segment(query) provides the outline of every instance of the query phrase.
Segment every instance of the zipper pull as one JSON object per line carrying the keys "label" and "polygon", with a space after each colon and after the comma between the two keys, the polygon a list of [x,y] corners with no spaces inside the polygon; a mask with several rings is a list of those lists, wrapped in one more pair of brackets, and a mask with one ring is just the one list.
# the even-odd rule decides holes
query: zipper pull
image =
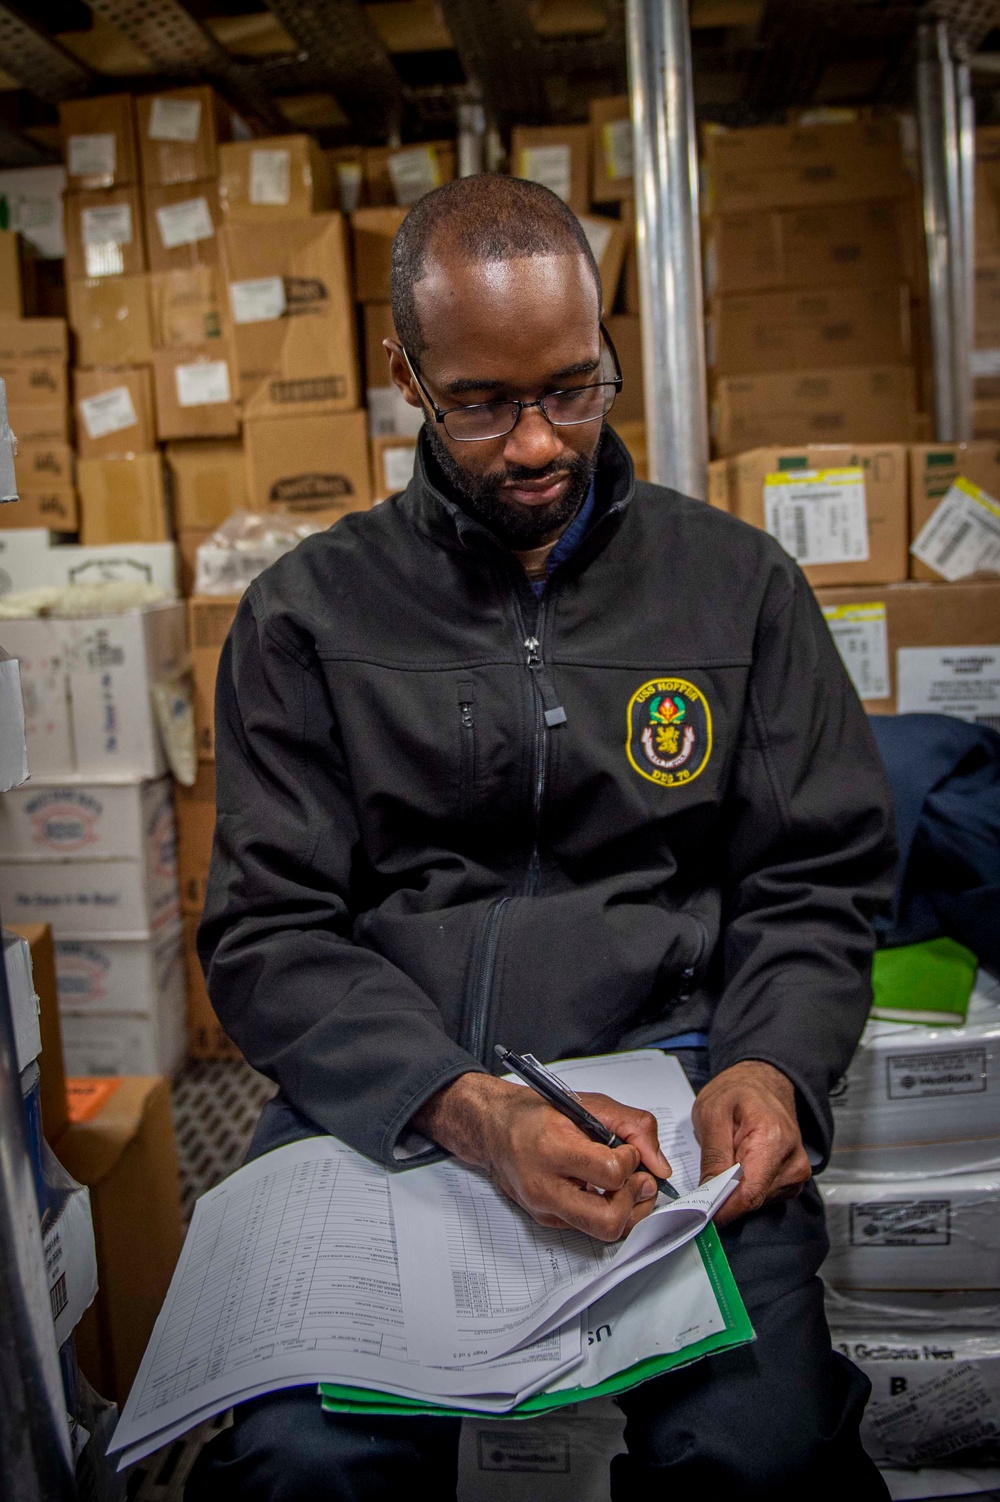
{"label": "zipper pull", "polygon": [[540,654],[540,642],[535,636],[529,636],[523,643],[526,653],[526,666],[533,672],[542,701],[545,724],[549,729],[567,722],[567,716],[565,710],[559,702],[558,697]]}
{"label": "zipper pull", "polygon": [[473,705],[468,702],[461,702],[459,706],[462,728],[470,729],[474,728]]}

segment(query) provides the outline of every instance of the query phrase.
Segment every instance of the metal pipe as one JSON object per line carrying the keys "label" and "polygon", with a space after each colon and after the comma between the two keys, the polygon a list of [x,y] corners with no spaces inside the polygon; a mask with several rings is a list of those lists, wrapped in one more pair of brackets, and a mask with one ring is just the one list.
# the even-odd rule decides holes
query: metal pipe
{"label": "metal pipe", "polygon": [[483,173],[485,164],[486,124],[485,110],[479,93],[476,89],[458,104],[458,150],[457,171],[459,178]]}
{"label": "metal pipe", "polygon": [[3,1313],[0,1319],[0,1495],[8,1502],[70,1502],[76,1497],[60,1368],[45,1272],[38,1210],[29,1157],[26,1125],[17,1072],[13,1027],[5,968],[0,958],[0,1287],[3,1291]]}
{"label": "metal pipe", "polygon": [[702,499],[707,493],[708,426],[698,194],[698,176],[688,0],[626,0],[628,73],[633,133],[637,248],[642,319],[645,404],[650,479]]}
{"label": "metal pipe", "polygon": [[972,356],[975,340],[974,302],[975,298],[975,108],[968,63],[961,61],[956,66],[959,185],[961,236],[961,260],[957,282],[957,302],[961,320],[956,316],[956,336],[954,344],[956,390],[957,395],[956,412],[959,439],[968,441],[973,435],[973,389]]}
{"label": "metal pipe", "polygon": [[955,281],[953,274],[953,258],[961,237],[960,183],[955,79],[945,23],[939,22],[918,28],[917,107],[923,195],[924,227],[927,257],[934,382],[935,435],[938,441],[955,442],[959,437],[956,372]]}

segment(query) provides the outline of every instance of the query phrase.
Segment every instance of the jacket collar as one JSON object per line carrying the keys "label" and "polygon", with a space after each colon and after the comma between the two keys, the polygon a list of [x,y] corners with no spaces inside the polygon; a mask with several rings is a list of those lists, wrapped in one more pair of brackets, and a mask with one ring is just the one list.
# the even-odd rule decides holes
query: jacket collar
{"label": "jacket collar", "polygon": [[[414,474],[399,503],[415,525],[441,546],[486,557],[512,557],[510,551],[480,522],[466,513],[438,479],[439,472],[423,431],[418,439]],[[602,437],[594,476],[595,490],[594,512],[587,532],[573,555],[574,559],[592,553],[588,544],[613,518],[619,523],[633,497],[635,478],[631,458],[617,434],[606,424]]]}

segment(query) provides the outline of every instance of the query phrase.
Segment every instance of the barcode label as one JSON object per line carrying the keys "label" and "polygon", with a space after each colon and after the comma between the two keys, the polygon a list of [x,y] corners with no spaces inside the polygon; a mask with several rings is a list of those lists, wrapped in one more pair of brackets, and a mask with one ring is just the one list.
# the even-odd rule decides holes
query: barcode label
{"label": "barcode label", "polygon": [[764,487],[765,528],[799,564],[804,566],[866,561],[869,555],[864,473],[860,467],[821,471],[792,471],[768,474]]}
{"label": "barcode label", "polygon": [[900,713],[944,713],[976,723],[989,724],[1000,717],[1000,646],[979,646],[971,645],[945,648],[900,648],[897,652],[897,708]]}
{"label": "barcode label", "polygon": [[979,572],[1000,573],[1000,503],[977,486],[960,475],[947,491],[911,546],[911,553],[951,583]]}
{"label": "barcode label", "polygon": [[888,699],[891,694],[885,603],[874,602],[865,604],[824,607],[823,612],[835,643],[857,693],[862,700]]}
{"label": "barcode label", "polygon": [[54,1322],[68,1305],[68,1297],[65,1272],[62,1272],[50,1288],[50,1297],[52,1317]]}

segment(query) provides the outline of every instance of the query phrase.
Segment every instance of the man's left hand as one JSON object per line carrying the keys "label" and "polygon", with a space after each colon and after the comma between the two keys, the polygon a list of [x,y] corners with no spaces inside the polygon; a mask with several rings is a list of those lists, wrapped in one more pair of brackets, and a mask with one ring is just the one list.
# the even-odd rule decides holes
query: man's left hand
{"label": "man's left hand", "polygon": [[759,1061],[744,1061],[727,1069],[713,1079],[698,1093],[693,1111],[694,1127],[701,1146],[702,1182],[739,1162],[743,1170],[743,1179],[718,1212],[714,1222],[721,1226],[774,1200],[796,1197],[812,1175],[797,1119],[794,1086],[775,1066]]}

